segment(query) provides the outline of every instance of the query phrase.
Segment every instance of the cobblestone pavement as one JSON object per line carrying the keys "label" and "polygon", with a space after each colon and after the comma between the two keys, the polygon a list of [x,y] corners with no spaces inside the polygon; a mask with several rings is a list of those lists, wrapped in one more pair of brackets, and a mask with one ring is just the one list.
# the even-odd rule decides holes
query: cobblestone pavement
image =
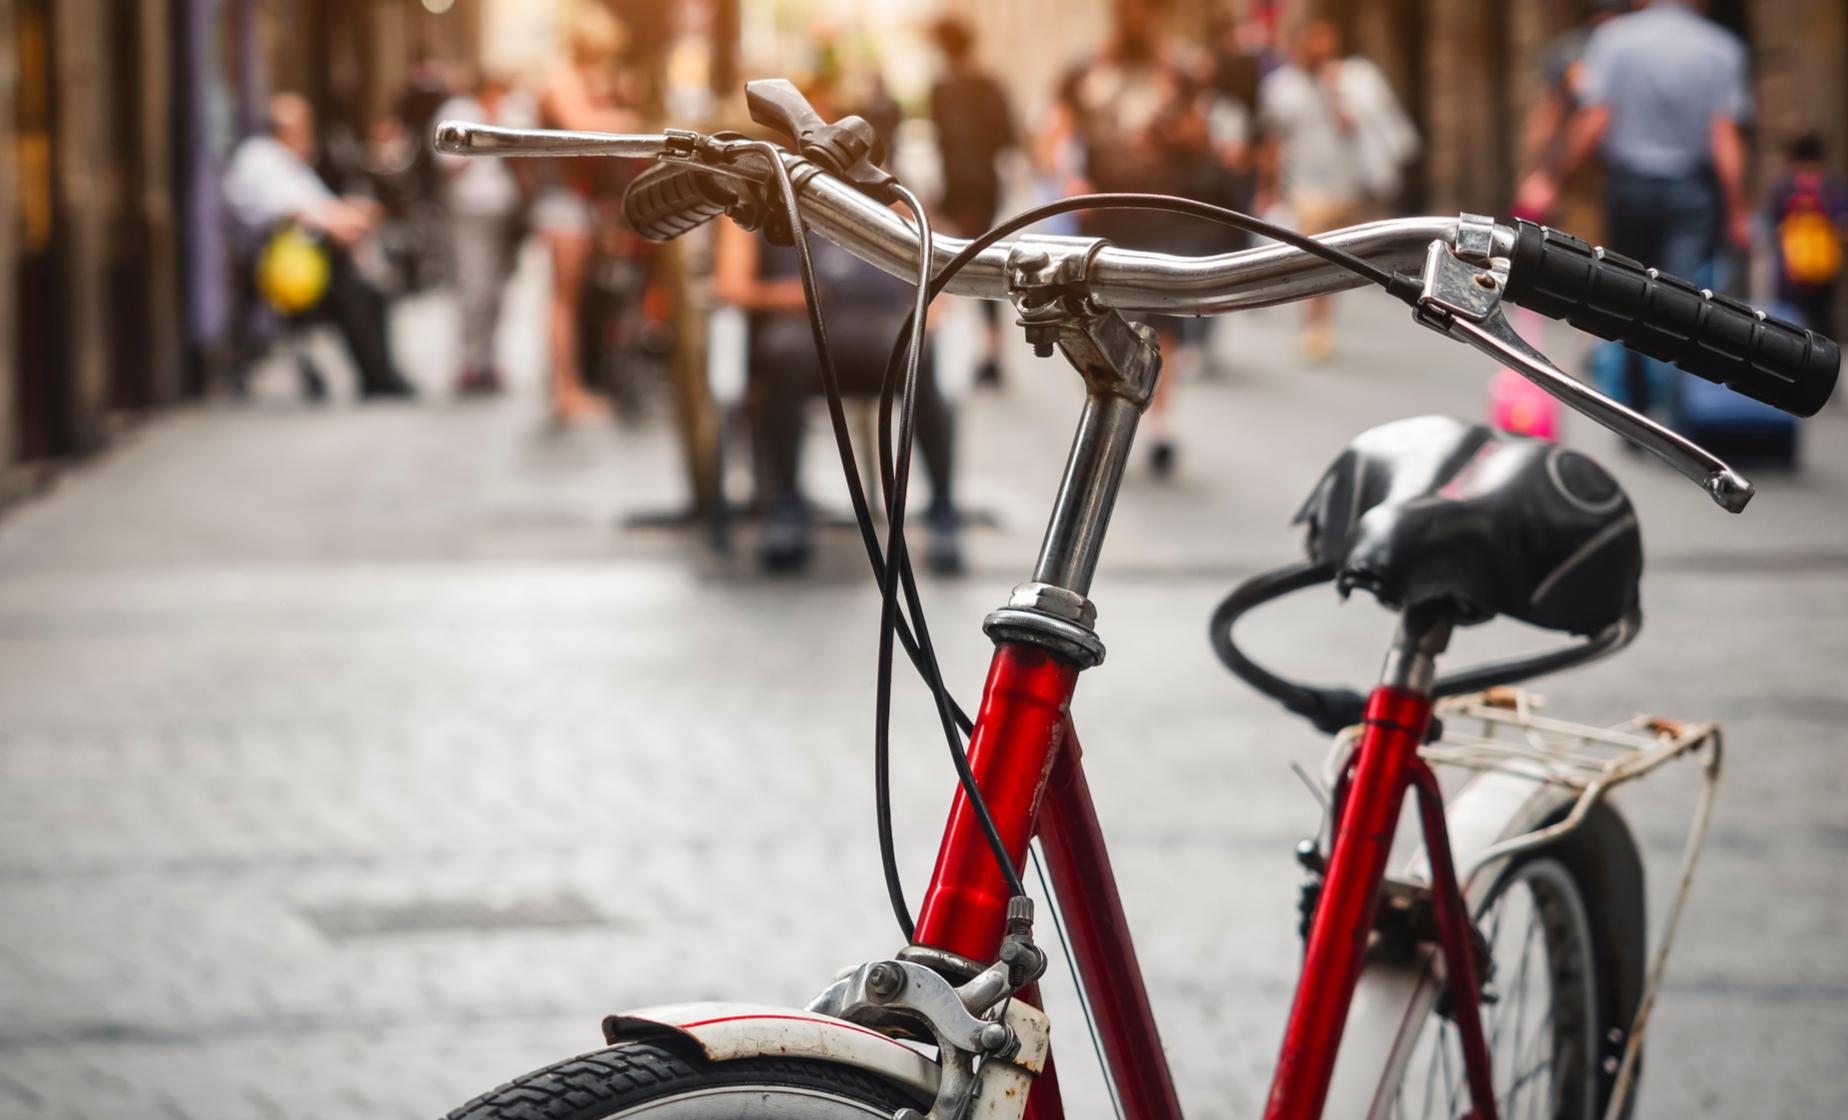
{"label": "cobblestone pavement", "polygon": [[[894,948],[872,841],[868,737],[874,603],[845,532],[832,536],[815,579],[762,582],[742,559],[713,558],[693,531],[624,528],[624,519],[681,502],[669,437],[652,427],[544,434],[529,386],[499,402],[310,410],[278,398],[171,414],[0,523],[0,1118],[429,1117],[512,1073],[594,1046],[604,1012],[679,997],[803,1001],[842,963]],[[1350,349],[1328,368],[1296,371],[1285,313],[1243,319],[1220,337],[1221,377],[1182,386],[1180,477],[1130,482],[1095,593],[1112,657],[1080,689],[1088,763],[1189,1115],[1256,1113],[1294,969],[1292,845],[1316,814],[1287,765],[1320,760],[1314,737],[1222,675],[1201,638],[1206,613],[1235,576],[1292,553],[1287,515],[1342,440],[1366,424],[1432,408],[1479,415],[1484,369],[1372,300],[1345,304]],[[1652,548],[1645,637],[1610,668],[1549,684],[1553,710],[1603,719],[1641,708],[1727,721],[1733,761],[1655,1031],[1639,1116],[1804,1117],[1848,1114],[1848,897],[1841,666],[1848,663],[1848,424],[1835,412],[1809,426],[1810,469],[1766,484],[1757,508],[1731,520],[1666,472],[1621,459]],[[952,680],[972,694],[987,650],[974,623],[1026,568],[1077,403],[1068,374],[1015,354],[1006,393],[977,395],[965,410],[966,502],[994,522],[972,532],[972,574],[926,587]],[[1298,671],[1366,678],[1391,624],[1368,604],[1328,599],[1254,620],[1250,639]],[[907,883],[920,886],[951,779],[916,687],[901,695],[897,805]],[[1694,787],[1692,772],[1666,775],[1624,800],[1648,851],[1658,915]],[[1107,1114],[1068,992],[1051,991],[1073,1115]],[[400,324],[429,369],[446,361],[447,312],[430,306]],[[1468,633],[1462,653],[1535,639]],[[1612,460],[1609,440],[1580,424],[1571,434]]]}

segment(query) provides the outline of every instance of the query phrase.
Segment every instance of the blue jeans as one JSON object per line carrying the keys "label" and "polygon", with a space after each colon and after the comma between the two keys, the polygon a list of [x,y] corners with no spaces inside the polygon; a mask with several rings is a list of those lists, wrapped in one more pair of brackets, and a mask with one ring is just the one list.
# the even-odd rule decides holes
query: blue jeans
{"label": "blue jeans", "polygon": [[[1717,254],[1722,217],[1720,193],[1711,175],[1704,170],[1685,177],[1668,178],[1636,174],[1613,168],[1607,175],[1605,197],[1607,247],[1644,265],[1698,284],[1707,283],[1704,271]],[[1672,406],[1673,369],[1664,363],[1629,354],[1625,379],[1630,406],[1647,413],[1654,407]]]}

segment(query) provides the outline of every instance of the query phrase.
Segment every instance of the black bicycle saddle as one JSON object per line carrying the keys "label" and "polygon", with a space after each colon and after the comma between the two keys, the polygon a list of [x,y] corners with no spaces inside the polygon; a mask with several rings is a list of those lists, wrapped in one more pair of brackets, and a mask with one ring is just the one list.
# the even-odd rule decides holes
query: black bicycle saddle
{"label": "black bicycle saddle", "polygon": [[1359,435],[1325,472],[1295,520],[1307,524],[1310,559],[1331,572],[1342,595],[1360,587],[1394,609],[1443,604],[1465,625],[1502,615],[1571,634],[1594,634],[1637,610],[1642,560],[1640,534],[1631,504],[1615,479],[1586,455],[1543,441],[1502,435],[1483,425],[1429,415],[1381,425]]}

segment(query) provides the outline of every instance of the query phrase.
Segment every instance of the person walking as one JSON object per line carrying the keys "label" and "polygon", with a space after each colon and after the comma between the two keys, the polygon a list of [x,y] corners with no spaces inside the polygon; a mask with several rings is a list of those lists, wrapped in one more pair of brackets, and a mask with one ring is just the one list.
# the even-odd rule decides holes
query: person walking
{"label": "person walking", "polygon": [[338,329],[358,371],[362,397],[369,399],[413,397],[416,391],[397,369],[389,349],[386,296],[358,268],[353,253],[376,231],[382,214],[377,203],[367,198],[337,195],[311,166],[317,151],[316,117],[305,97],[284,91],[271,97],[267,109],[267,132],[243,140],[233,152],[222,182],[225,201],[234,219],[254,241],[266,241],[291,229],[306,230],[319,240],[327,259],[326,291],[310,315],[330,319]]}
{"label": "person walking", "polygon": [[[547,332],[551,362],[550,411],[556,424],[609,414],[608,405],[585,386],[579,341],[581,306],[593,245],[594,207],[599,159],[550,160],[533,206],[532,223],[549,249],[552,262],[552,283]],[[565,55],[552,71],[538,106],[542,126],[569,130],[621,132],[634,130],[635,115],[623,107],[617,67],[627,40],[621,23],[601,4],[579,4],[569,26]]]}
{"label": "person walking", "polygon": [[[512,272],[518,245],[525,194],[511,160],[437,156],[453,265],[462,318],[463,360],[454,391],[462,396],[498,393],[503,384],[496,362],[495,342],[503,292]],[[506,76],[492,72],[483,76],[475,90],[451,98],[443,104],[434,119],[459,119],[510,127],[530,127],[532,112],[521,105]]]}
{"label": "person walking", "polygon": [[1779,302],[1795,311],[1802,325],[1835,339],[1834,306],[1844,264],[1843,244],[1848,235],[1848,185],[1825,169],[1823,141],[1812,131],[1795,137],[1786,147],[1786,168],[1771,191],[1768,215],[1776,261],[1776,286]]}
{"label": "person walking", "polygon": [[[1209,134],[1196,74],[1200,69],[1163,39],[1157,22],[1159,0],[1116,0],[1111,37],[1098,52],[1068,70],[1061,81],[1053,114],[1037,145],[1039,162],[1048,169],[1058,166],[1065,149],[1075,141],[1080,154],[1078,173],[1067,177],[1065,193],[1124,192],[1187,194],[1195,184],[1197,168],[1209,159]],[[1080,219],[1081,232],[1135,249],[1182,254],[1194,253],[1204,231],[1198,221],[1170,213],[1120,209],[1086,211]],[[1162,316],[1153,321],[1166,364],[1144,424],[1151,447],[1151,469],[1160,477],[1172,473],[1177,449],[1171,429],[1171,396],[1187,362],[1198,357],[1197,343],[1184,351],[1176,320]]]}
{"label": "person walking", "polygon": [[[1417,151],[1418,138],[1378,67],[1362,57],[1343,58],[1339,33],[1328,20],[1312,20],[1297,35],[1291,61],[1267,74],[1259,88],[1259,117],[1263,140],[1259,148],[1257,205],[1261,214],[1281,200],[1287,205],[1300,231],[1313,236],[1361,221],[1371,201],[1389,203],[1399,190],[1401,170]],[[1310,362],[1324,362],[1334,352],[1332,302],[1325,295],[1306,302],[1302,351]]]}
{"label": "person walking", "polygon": [[[930,112],[942,169],[943,191],[937,207],[948,231],[964,239],[977,236],[992,226],[999,206],[1001,186],[997,160],[1018,144],[1013,111],[1004,89],[976,60],[973,28],[960,18],[944,16],[933,25],[932,33],[942,59],[942,69],[930,92]],[[993,386],[1000,384],[999,355],[1000,305],[994,301],[980,301],[985,341],[975,383]]]}
{"label": "person walking", "polygon": [[[1698,0],[1652,0],[1641,9],[1609,20],[1592,32],[1581,61],[1577,91],[1579,100],[1558,155],[1526,177],[1516,197],[1516,212],[1549,216],[1558,203],[1561,182],[1595,153],[1602,154],[1605,171],[1605,244],[1613,251],[1677,276],[1695,277],[1726,244],[1743,251],[1749,247],[1751,214],[1745,188],[1745,146],[1740,130],[1752,112],[1745,47],[1737,37],[1705,18]],[[1644,362],[1627,356],[1625,378],[1631,406],[1643,411],[1667,401],[1654,401]]]}
{"label": "person walking", "polygon": [[[1534,99],[1523,124],[1518,154],[1522,180],[1534,171],[1555,166],[1564,150],[1569,125],[1582,103],[1580,92],[1584,54],[1592,33],[1601,25],[1633,8],[1633,0],[1594,0],[1586,19],[1556,34],[1541,50],[1538,71],[1539,95]],[[1515,216],[1542,221],[1545,216],[1515,212]],[[1585,222],[1573,222],[1570,228],[1579,229]],[[1561,183],[1562,194],[1569,185]]]}

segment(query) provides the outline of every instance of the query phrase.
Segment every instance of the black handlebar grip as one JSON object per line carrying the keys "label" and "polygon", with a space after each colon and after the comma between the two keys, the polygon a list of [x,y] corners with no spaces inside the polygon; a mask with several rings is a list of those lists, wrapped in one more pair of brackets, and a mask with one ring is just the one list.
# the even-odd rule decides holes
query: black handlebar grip
{"label": "black handlebar grip", "polygon": [[657,242],[673,240],[724,213],[739,200],[724,182],[713,174],[681,164],[666,163],[653,166],[634,179],[624,194],[622,207],[625,221],[641,237]]}
{"label": "black handlebar grip", "polygon": [[1813,416],[1830,397],[1839,375],[1840,351],[1837,343],[1819,334],[1762,313],[1731,297],[1706,293],[1685,280],[1669,276],[1555,230],[1519,220],[1506,293],[1513,302],[1625,346],[1797,416]]}

